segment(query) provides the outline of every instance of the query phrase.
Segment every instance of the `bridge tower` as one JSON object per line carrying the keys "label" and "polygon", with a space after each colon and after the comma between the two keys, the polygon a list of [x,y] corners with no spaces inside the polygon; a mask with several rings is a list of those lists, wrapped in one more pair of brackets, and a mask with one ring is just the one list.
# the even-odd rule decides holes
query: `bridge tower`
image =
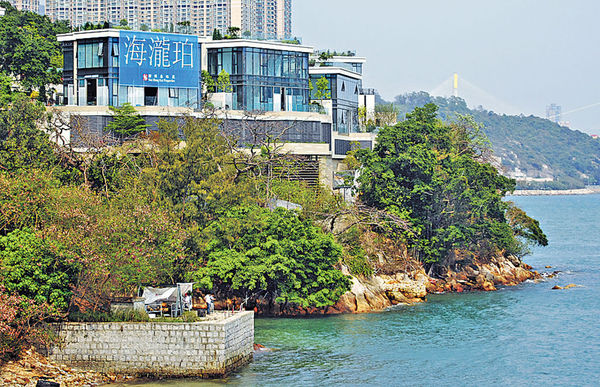
{"label": "bridge tower", "polygon": [[453,90],[453,95],[456,97],[458,97],[458,73],[454,73]]}

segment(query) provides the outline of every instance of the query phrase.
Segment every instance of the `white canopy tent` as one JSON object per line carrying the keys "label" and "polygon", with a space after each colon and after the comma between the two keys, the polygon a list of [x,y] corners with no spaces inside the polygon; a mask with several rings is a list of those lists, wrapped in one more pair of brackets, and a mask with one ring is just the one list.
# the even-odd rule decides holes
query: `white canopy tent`
{"label": "white canopy tent", "polygon": [[145,287],[141,296],[145,299],[144,303],[148,312],[150,313],[159,311],[162,315],[162,304],[165,303],[170,307],[171,316],[176,317],[181,315],[183,311],[183,296],[188,293],[192,294],[193,287],[193,283],[179,283],[171,287],[156,288],[152,287]]}

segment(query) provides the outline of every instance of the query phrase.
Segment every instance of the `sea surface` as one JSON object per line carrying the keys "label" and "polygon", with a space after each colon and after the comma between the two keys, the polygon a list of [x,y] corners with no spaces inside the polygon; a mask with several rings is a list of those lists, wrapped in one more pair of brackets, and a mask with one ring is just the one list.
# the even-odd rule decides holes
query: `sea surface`
{"label": "sea surface", "polygon": [[[585,386],[600,385],[600,195],[582,196],[542,196],[510,198],[540,222],[550,241],[547,248],[537,248],[524,260],[540,272],[561,271],[557,277],[537,284],[531,282],[489,293],[450,294],[429,296],[427,303],[414,306],[403,306],[381,313],[302,319],[255,319],[255,341],[276,351],[257,354],[253,362],[225,381],[172,381],[145,383],[144,386],[178,386],[185,387],[230,384],[244,386],[307,386],[346,385],[473,386],[554,385]],[[571,283],[579,286],[566,290],[551,290],[554,285],[564,286]]]}

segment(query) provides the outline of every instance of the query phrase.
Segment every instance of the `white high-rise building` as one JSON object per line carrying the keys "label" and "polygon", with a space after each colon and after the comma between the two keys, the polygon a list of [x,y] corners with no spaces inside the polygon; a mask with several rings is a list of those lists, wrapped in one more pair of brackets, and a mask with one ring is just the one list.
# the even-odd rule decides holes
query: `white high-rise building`
{"label": "white high-rise building", "polygon": [[[230,27],[239,27],[241,36],[262,39],[288,39],[291,35],[291,0],[47,0],[46,13],[53,20],[69,20],[74,27],[81,26],[88,22],[95,24],[107,22],[117,26],[125,19],[128,26],[134,29],[158,29],[163,31],[192,33],[202,36],[211,36],[216,28],[224,35]],[[39,2],[39,0],[16,0],[22,2]]]}
{"label": "white high-rise building", "polygon": [[29,11],[38,13],[43,14],[43,7],[40,0],[9,0],[7,1],[17,9],[21,11]]}

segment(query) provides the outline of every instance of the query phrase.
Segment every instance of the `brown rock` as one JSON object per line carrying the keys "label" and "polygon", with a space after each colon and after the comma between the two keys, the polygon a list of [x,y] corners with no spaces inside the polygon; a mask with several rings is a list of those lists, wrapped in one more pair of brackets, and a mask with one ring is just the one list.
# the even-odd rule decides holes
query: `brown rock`
{"label": "brown rock", "polygon": [[489,281],[485,281],[482,285],[482,289],[486,291],[495,291],[497,290],[493,283]]}
{"label": "brown rock", "polygon": [[481,273],[469,266],[466,266],[464,269],[465,274],[471,279],[473,280]]}
{"label": "brown rock", "polygon": [[402,292],[406,297],[411,298],[422,298],[426,297],[427,293],[427,289],[425,283],[421,282],[413,281],[405,281],[398,283],[396,287],[398,291]]}
{"label": "brown rock", "polygon": [[502,275],[498,275],[494,277],[494,284],[497,285],[503,285],[508,283],[509,281]]}
{"label": "brown rock", "polygon": [[433,294],[431,293],[437,293],[441,291],[439,286],[439,282],[437,281],[432,279],[432,280],[426,282],[425,284],[427,293]]}
{"label": "brown rock", "polygon": [[356,299],[355,295],[350,292],[345,293],[347,294],[342,295],[340,299],[333,307],[329,307],[326,314],[356,313]]}
{"label": "brown rock", "polygon": [[396,305],[401,303],[406,304],[410,304],[410,300],[402,293],[403,292],[390,290],[386,292],[386,293],[389,299],[391,300],[392,304]]}
{"label": "brown rock", "polygon": [[553,267],[549,265],[548,265],[544,267],[547,269],[549,269]]}
{"label": "brown rock", "polygon": [[560,290],[564,289],[564,288],[558,285],[556,285],[551,289],[554,290]]}
{"label": "brown rock", "polygon": [[535,276],[534,275],[534,274],[527,270],[522,268],[517,268],[515,274],[516,279],[520,282],[523,282]]}
{"label": "brown rock", "polygon": [[461,272],[462,273],[457,273],[456,277],[457,281],[465,281],[469,279],[469,278],[466,274]]}

